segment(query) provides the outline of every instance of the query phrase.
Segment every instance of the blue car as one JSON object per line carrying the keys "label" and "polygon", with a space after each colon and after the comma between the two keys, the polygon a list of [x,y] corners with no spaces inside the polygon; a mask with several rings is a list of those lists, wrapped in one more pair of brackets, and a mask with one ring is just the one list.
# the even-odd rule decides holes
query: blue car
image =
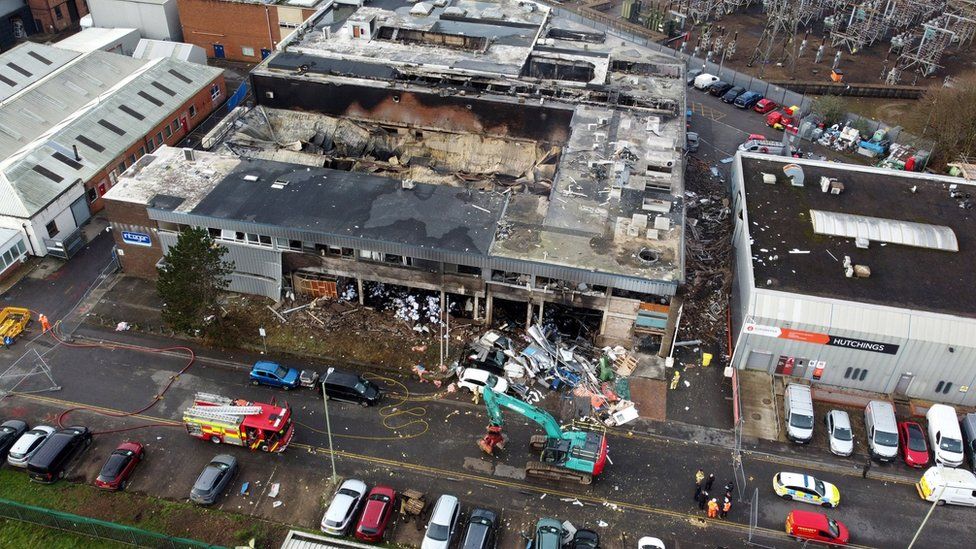
{"label": "blue car", "polygon": [[754,107],[756,103],[763,99],[763,95],[759,93],[751,91],[743,93],[734,99],[734,106],[744,109],[750,109]]}
{"label": "blue car", "polygon": [[287,390],[300,386],[300,374],[297,369],[284,367],[274,362],[266,361],[258,361],[251,370],[250,377],[252,385],[267,385],[275,387],[280,387]]}

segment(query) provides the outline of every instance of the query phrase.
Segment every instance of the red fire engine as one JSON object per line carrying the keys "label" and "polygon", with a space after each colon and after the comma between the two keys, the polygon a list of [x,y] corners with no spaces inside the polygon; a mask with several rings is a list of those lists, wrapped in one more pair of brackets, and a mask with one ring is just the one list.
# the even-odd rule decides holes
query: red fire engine
{"label": "red fire engine", "polygon": [[196,393],[193,405],[184,411],[183,420],[188,433],[193,436],[216,443],[227,443],[270,452],[281,452],[287,447],[294,433],[290,407],[246,401],[241,399],[234,400],[218,395],[206,393]]}

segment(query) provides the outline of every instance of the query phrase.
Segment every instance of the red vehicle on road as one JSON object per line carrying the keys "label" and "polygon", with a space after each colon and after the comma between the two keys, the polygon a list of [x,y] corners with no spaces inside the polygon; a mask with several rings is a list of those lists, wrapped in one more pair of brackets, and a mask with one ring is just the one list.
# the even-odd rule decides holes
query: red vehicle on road
{"label": "red vehicle on road", "polygon": [[925,433],[921,426],[917,422],[898,422],[898,429],[900,441],[899,449],[902,453],[903,459],[906,464],[915,468],[923,468],[928,467],[930,459]]}
{"label": "red vehicle on road", "polygon": [[774,102],[768,99],[764,98],[757,102],[753,109],[756,113],[765,114],[778,108],[778,105]]}
{"label": "red vehicle on road", "polygon": [[145,453],[143,445],[137,442],[123,442],[112,452],[95,481],[95,486],[107,490],[120,490],[124,489],[134,469],[144,458]]}
{"label": "red vehicle on road", "polygon": [[377,485],[370,492],[366,498],[366,502],[354,533],[355,537],[362,541],[377,543],[383,540],[385,530],[391,518],[396,495],[395,491],[387,486]]}
{"label": "red vehicle on road", "polygon": [[808,511],[794,510],[786,517],[785,530],[787,534],[798,540],[805,539],[820,541],[835,545],[846,545],[849,541],[850,537],[848,528],[841,522],[831,519],[826,514]]}
{"label": "red vehicle on road", "polygon": [[794,125],[794,120],[792,116],[786,112],[782,111],[773,111],[766,115],[766,124],[775,129],[783,129]]}

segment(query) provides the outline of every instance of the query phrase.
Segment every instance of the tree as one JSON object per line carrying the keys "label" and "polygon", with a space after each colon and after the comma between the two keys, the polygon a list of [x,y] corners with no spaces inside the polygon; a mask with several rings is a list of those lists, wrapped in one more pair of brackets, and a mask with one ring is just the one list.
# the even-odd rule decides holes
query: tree
{"label": "tree", "polygon": [[932,139],[935,144],[935,149],[939,156],[940,165],[958,160],[960,156],[976,156],[976,75],[971,74],[954,80],[952,87],[934,87],[929,89],[919,102],[918,116],[925,121],[921,137]]}
{"label": "tree", "polygon": [[842,122],[845,118],[847,114],[847,109],[844,100],[837,96],[827,95],[817,97],[812,106],[812,112],[820,116],[823,120],[826,126]]}
{"label": "tree", "polygon": [[209,316],[219,320],[218,300],[219,293],[227,287],[230,281],[227,277],[234,269],[234,263],[222,260],[228,249],[214,242],[206,229],[190,228],[180,233],[176,245],[169,249],[158,270],[157,292],[163,301],[162,318],[175,331],[196,335],[207,325]]}

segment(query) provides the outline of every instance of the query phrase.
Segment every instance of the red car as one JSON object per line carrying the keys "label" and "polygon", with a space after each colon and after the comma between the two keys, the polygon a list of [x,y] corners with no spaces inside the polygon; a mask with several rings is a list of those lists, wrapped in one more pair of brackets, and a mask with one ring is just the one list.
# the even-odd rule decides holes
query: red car
{"label": "red car", "polygon": [[926,439],[924,431],[918,423],[914,422],[898,422],[898,429],[900,441],[899,449],[902,453],[904,462],[908,465],[915,468],[926,468],[929,464],[930,458]]}
{"label": "red car", "polygon": [[134,469],[144,458],[145,453],[143,445],[137,442],[123,442],[112,452],[95,481],[96,487],[108,490],[120,490],[124,489]]}
{"label": "red car", "polygon": [[390,520],[396,497],[395,491],[387,486],[377,485],[369,493],[363,510],[354,532],[355,537],[360,540],[368,542],[382,542],[385,530]]}
{"label": "red car", "polygon": [[779,107],[775,102],[765,98],[757,102],[753,109],[756,113],[765,114]]}
{"label": "red car", "polygon": [[785,532],[796,540],[806,539],[824,542],[833,545],[846,545],[850,539],[849,529],[842,523],[830,518],[824,514],[810,511],[792,510],[785,521]]}

